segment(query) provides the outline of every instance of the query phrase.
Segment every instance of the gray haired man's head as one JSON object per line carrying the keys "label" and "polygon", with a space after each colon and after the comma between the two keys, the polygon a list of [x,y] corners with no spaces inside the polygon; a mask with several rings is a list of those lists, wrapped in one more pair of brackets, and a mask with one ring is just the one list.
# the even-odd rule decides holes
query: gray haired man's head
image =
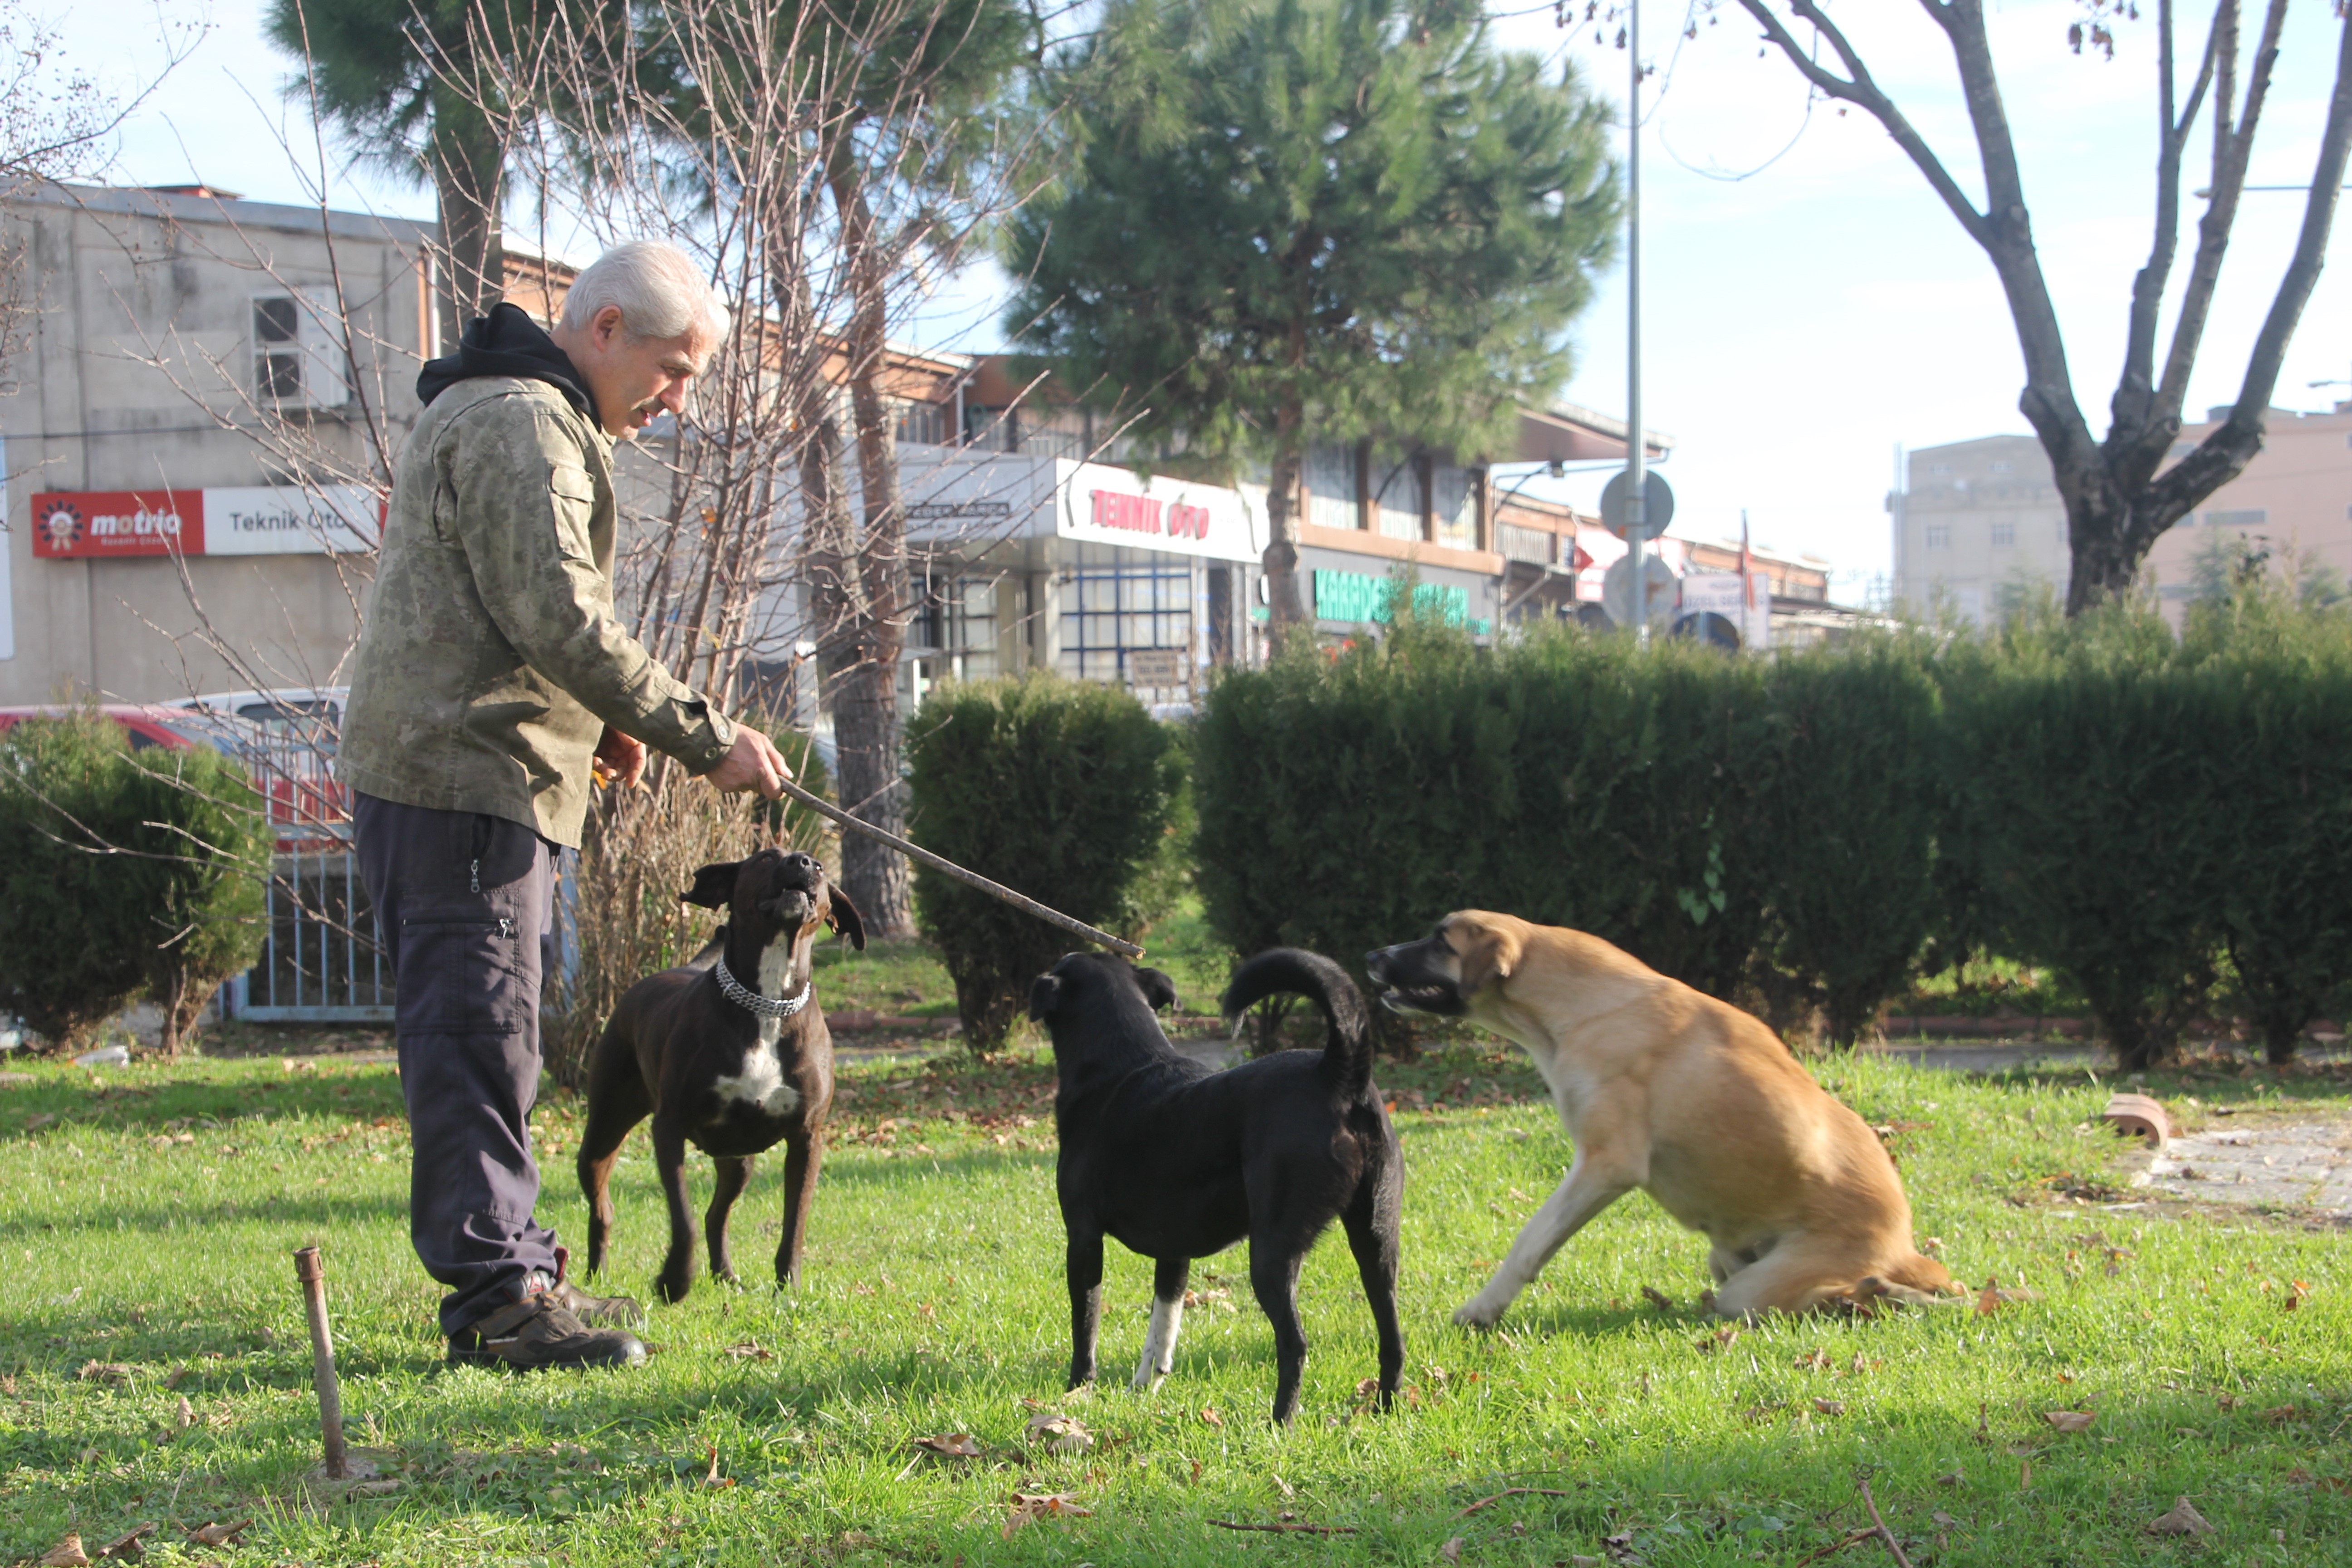
{"label": "gray haired man's head", "polygon": [[616,247],[582,272],[569,288],[552,338],[587,386],[599,425],[614,439],[627,439],[664,415],[683,413],[694,381],[702,374],[730,330],[730,315],[690,258],[675,247],[657,241],[636,241]]}
{"label": "gray haired man's head", "polygon": [[564,328],[583,331],[606,307],[618,308],[626,334],[636,340],[691,337],[710,347],[727,335],[731,315],[691,258],[677,247],[658,240],[637,240],[615,246],[578,275],[565,296],[562,319]]}

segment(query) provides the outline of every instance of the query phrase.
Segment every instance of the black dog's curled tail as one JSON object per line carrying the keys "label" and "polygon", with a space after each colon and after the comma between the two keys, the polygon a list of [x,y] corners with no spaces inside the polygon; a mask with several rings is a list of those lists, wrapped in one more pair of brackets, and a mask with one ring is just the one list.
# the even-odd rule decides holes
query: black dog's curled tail
{"label": "black dog's curled tail", "polygon": [[1371,1079],[1371,1052],[1367,1009],[1360,992],[1344,970],[1328,958],[1299,949],[1278,947],[1248,959],[1234,974],[1223,994],[1220,1007],[1230,1026],[1246,1008],[1272,994],[1286,993],[1302,994],[1315,1002],[1326,1019],[1328,1034],[1322,1063],[1323,1070],[1345,1094],[1361,1094]]}

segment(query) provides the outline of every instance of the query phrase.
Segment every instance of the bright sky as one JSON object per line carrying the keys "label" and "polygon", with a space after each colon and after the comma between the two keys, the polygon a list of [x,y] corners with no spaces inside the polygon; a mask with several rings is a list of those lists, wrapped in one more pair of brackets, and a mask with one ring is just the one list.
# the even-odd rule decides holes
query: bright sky
{"label": "bright sky", "polygon": [[[1755,29],[1727,0],[1718,23],[1680,40],[1687,5],[1649,0],[1643,53],[1657,68],[1644,89],[1643,200],[1645,395],[1649,425],[1677,438],[1665,472],[1678,497],[1675,534],[1735,537],[1746,508],[1758,542],[1829,557],[1845,599],[1892,563],[1885,498],[1898,444],[1913,447],[2027,428],[2016,409],[2021,362],[1991,267],[1874,121],[1806,100],[1805,84],[1777,57],[1759,58]],[[2121,352],[2130,280],[2146,256],[2153,224],[2155,21],[2120,22],[2115,61],[2072,56],[2063,38],[2078,0],[2009,0],[1994,16],[1994,40],[2049,280],[2066,330],[2078,396],[2099,431]],[[202,179],[265,200],[308,200],[287,148],[315,172],[319,155],[279,97],[288,65],[261,37],[261,0],[167,0],[162,14],[179,26],[209,16],[210,32],[125,127],[110,180],[141,184]],[[2286,262],[2303,211],[2299,194],[2247,195],[2189,397],[2191,414],[2234,400],[2247,353]],[[1876,77],[1970,187],[1978,183],[1957,81],[1943,36],[1916,6],[1840,5]],[[2250,178],[2252,184],[2304,185],[2310,180],[2341,24],[2326,0],[2294,0]],[[133,0],[86,0],[57,14],[68,61],[121,91],[150,77],[162,51],[156,11]],[[2352,389],[2306,384],[2352,376],[2352,279],[2342,268],[2323,275],[2287,360],[2275,402],[2319,409]],[[1576,330],[1580,365],[1563,398],[1615,414],[1626,406],[1624,271],[1617,268]],[[1003,280],[985,265],[950,281],[906,332],[928,347],[977,351],[1001,346],[995,313]],[[1586,28],[1561,32],[1548,5],[1497,23],[1509,45],[1577,60],[1595,89],[1622,104],[1626,56]],[[429,219],[430,195],[331,155],[328,176],[338,205]],[[1604,475],[1529,487],[1590,506]],[[2205,185],[2210,139],[2192,148],[2186,187]],[[2176,283],[2195,240],[2186,230]]]}

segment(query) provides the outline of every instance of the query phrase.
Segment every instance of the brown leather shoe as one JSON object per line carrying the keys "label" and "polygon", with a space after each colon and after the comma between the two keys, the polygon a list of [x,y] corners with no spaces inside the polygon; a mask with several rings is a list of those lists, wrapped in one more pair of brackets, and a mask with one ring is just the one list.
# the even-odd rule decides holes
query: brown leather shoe
{"label": "brown leather shoe", "polygon": [[554,1249],[557,1262],[556,1278],[545,1287],[547,1295],[592,1327],[635,1330],[643,1327],[647,1315],[638,1300],[625,1296],[602,1297],[590,1294],[567,1280],[569,1249],[560,1246]]}
{"label": "brown leather shoe", "polygon": [[647,1352],[635,1334],[614,1330],[592,1330],[550,1292],[539,1292],[492,1314],[448,1340],[447,1361],[452,1364],[501,1365],[519,1372],[553,1367],[622,1366],[643,1363]]}

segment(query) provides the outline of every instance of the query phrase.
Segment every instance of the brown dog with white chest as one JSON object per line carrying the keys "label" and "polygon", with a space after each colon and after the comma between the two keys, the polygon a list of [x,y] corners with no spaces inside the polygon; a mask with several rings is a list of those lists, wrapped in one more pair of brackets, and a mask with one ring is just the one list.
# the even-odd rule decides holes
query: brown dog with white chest
{"label": "brown dog with white chest", "polygon": [[614,1213],[608,1184],[623,1142],[637,1122],[650,1116],[655,1163],[668,1210],[671,1241],[656,1282],[664,1300],[677,1302],[688,1292],[696,1234],[683,1169],[689,1142],[713,1156],[718,1177],[707,1220],[709,1268],[715,1279],[735,1282],[728,1243],[730,1211],[750,1180],[756,1156],[781,1142],[786,1145],[784,1215],[774,1267],[780,1286],[797,1283],[806,1226],[821,1167],[833,1083],[832,1038],[811,984],[814,944],[828,925],[862,950],[866,944],[860,914],[812,856],[766,847],[740,861],[702,866],[681,900],[729,912],[711,945],[687,964],[641,979],[620,998],[591,1058],[587,1078],[588,1115],[577,1157],[578,1176],[590,1206],[589,1274],[605,1262]]}
{"label": "brown dog with white chest", "polygon": [[1943,1266],[1915,1250],[1908,1201],[1890,1157],[1861,1118],[1818,1086],[1772,1032],[1755,1017],[1655,972],[1599,937],[1482,910],[1448,914],[1427,939],[1367,953],[1367,968],[1391,1010],[1466,1019],[1521,1045],[1548,1083],[1574,1152],[1566,1177],[1524,1227],[1489,1282],[1454,1314],[1462,1325],[1493,1325],[1562,1244],[1619,1196],[1640,1187],[1680,1223],[1710,1237],[1715,1310],[1727,1318],[1809,1310],[1838,1299],[1882,1296],[1916,1305],[1948,1300],[1958,1288]]}

